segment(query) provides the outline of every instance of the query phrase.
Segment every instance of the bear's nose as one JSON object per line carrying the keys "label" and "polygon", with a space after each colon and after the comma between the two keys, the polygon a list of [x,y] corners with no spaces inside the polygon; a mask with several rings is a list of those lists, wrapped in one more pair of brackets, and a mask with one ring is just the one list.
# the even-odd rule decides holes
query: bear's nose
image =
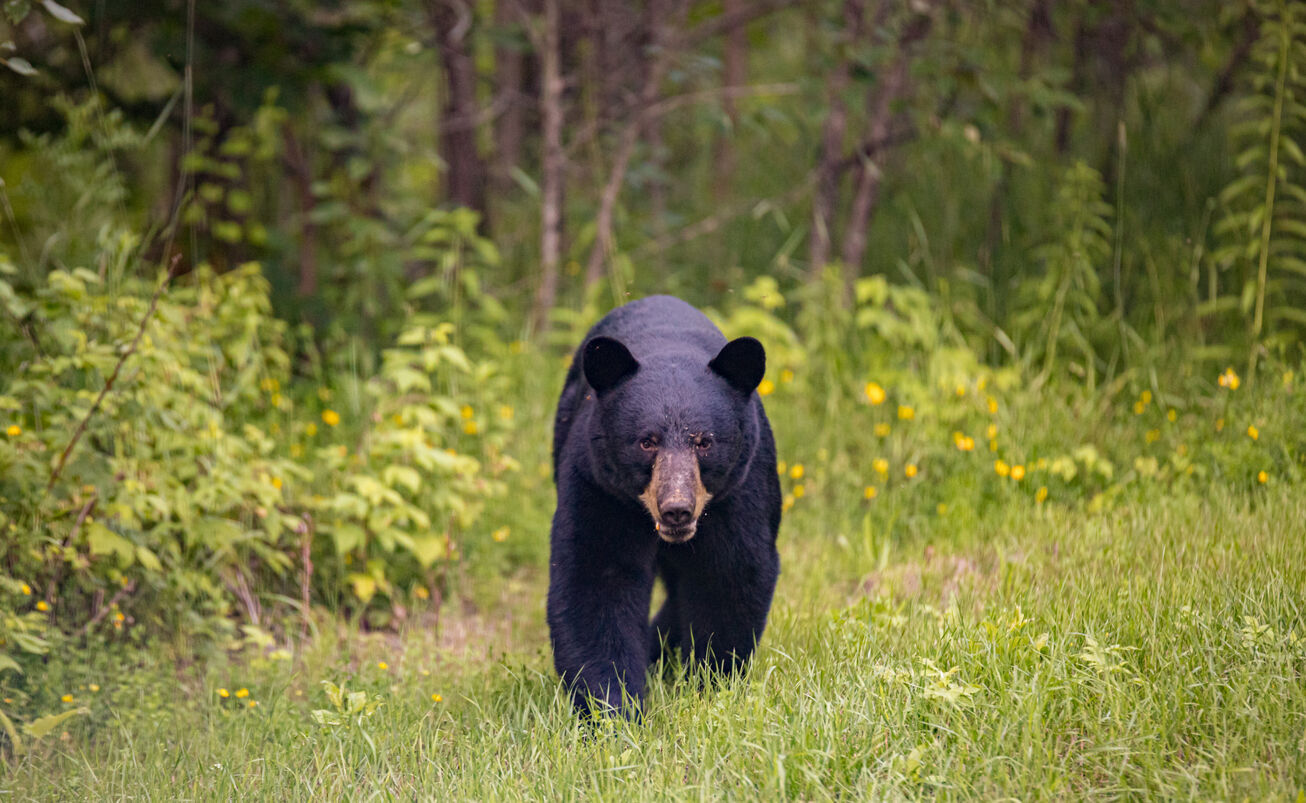
{"label": "bear's nose", "polygon": [[691,506],[673,503],[672,505],[662,508],[660,512],[663,522],[673,527],[683,527],[689,524],[693,517],[693,511]]}

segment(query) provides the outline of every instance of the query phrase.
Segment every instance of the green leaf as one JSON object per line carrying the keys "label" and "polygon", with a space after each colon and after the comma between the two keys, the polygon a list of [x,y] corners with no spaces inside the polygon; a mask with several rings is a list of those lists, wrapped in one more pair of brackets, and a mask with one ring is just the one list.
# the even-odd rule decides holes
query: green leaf
{"label": "green leaf", "polygon": [[20,666],[13,658],[6,654],[0,653],[0,671],[10,669],[21,674],[22,670]]}
{"label": "green leaf", "polygon": [[37,70],[28,61],[20,57],[11,57],[6,59],[0,59],[10,70],[21,75],[28,76],[37,75]]}
{"label": "green leaf", "polygon": [[42,0],[42,4],[48,13],[49,13],[57,19],[68,24],[83,25],[84,21],[80,16],[53,0]]}
{"label": "green leaf", "polygon": [[93,522],[87,525],[87,544],[92,555],[115,555],[123,566],[129,565],[136,559],[136,546],[129,540],[111,530],[99,522]]}
{"label": "green leaf", "polygon": [[90,714],[90,708],[80,707],[55,714],[39,718],[25,725],[23,729],[29,735],[36,739],[40,739],[47,735],[66,721],[75,716]]}

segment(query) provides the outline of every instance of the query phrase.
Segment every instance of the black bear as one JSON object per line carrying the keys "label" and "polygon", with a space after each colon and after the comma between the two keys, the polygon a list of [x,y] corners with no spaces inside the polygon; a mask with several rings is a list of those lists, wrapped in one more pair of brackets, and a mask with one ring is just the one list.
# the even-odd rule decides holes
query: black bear
{"label": "black bear", "polygon": [[[588,713],[592,701],[607,709],[631,713],[622,700],[641,705],[647,666],[666,650],[679,650],[683,658],[728,673],[743,668],[763,632],[780,569],[776,541],[781,515],[781,496],[773,435],[756,390],[765,372],[765,352],[759,341],[745,336],[729,342],[701,311],[674,297],[653,296],[625,304],[594,325],[573,359],[557,409],[552,450],[558,503],[552,525],[550,577],[547,614],[555,665],[581,714]],[[649,615],[654,579],[660,574],[666,587],[666,602],[650,624]]]}

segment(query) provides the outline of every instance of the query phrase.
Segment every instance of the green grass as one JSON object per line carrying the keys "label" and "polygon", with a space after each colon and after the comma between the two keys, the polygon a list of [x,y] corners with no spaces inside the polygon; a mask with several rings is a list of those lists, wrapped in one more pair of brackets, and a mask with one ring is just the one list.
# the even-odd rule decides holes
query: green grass
{"label": "green grass", "polygon": [[[1095,514],[1021,505],[890,541],[883,533],[834,533],[835,511],[797,505],[782,529],[784,569],[769,630],[748,677],[703,691],[695,681],[655,678],[643,722],[607,721],[591,732],[576,724],[550,667],[542,613],[543,579],[529,574],[504,585],[505,600],[481,612],[445,613],[439,628],[419,614],[401,636],[364,635],[339,622],[323,627],[293,660],[215,658],[186,668],[154,655],[129,666],[111,656],[89,657],[86,666],[51,667],[49,682],[89,700],[93,713],[10,764],[1,785],[8,798],[178,799],[291,798],[607,799],[996,797],[1042,798],[1139,797],[1295,800],[1306,784],[1306,493],[1286,483],[1255,495],[1164,496]],[[334,726],[316,724],[311,711],[330,708],[320,681],[342,682],[381,704],[374,714]],[[258,706],[216,694],[248,686]],[[96,694],[76,688],[92,681],[104,687]]]}

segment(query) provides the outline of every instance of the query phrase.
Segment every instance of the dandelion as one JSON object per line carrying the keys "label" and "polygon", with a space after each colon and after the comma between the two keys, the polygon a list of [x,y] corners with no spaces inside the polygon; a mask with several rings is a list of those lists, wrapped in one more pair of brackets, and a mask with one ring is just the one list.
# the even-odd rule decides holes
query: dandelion
{"label": "dandelion", "polygon": [[781,383],[788,383],[793,381],[795,377],[794,372],[790,369],[786,368],[781,371],[780,377]]}
{"label": "dandelion", "polygon": [[791,494],[787,494],[783,497],[782,504],[782,511],[787,511],[793,507],[795,503],[795,497]]}
{"label": "dandelion", "polygon": [[431,695],[431,700],[436,703],[439,703],[443,701],[442,695],[435,693]]}
{"label": "dandelion", "polygon": [[872,467],[875,472],[883,476],[886,476],[888,472],[889,466],[887,459],[881,458],[876,458],[872,463]]}
{"label": "dandelion", "polygon": [[1145,410],[1145,404],[1141,401],[1137,401],[1134,405],[1134,411],[1135,415],[1142,415]]}
{"label": "dandelion", "polygon": [[1215,427],[1217,432],[1222,431],[1226,423],[1224,418],[1218,418]]}
{"label": "dandelion", "polygon": [[1147,405],[1151,403],[1153,397],[1150,390],[1144,390],[1140,395],[1140,399],[1143,404]]}
{"label": "dandelion", "polygon": [[311,422],[306,426],[305,432],[307,436],[312,437],[316,435],[318,430],[317,425]]}
{"label": "dandelion", "polygon": [[876,498],[878,491],[877,487],[872,485],[867,485],[864,489],[864,499],[869,500]]}
{"label": "dandelion", "polygon": [[791,469],[789,473],[791,478],[795,480],[803,479],[802,478],[805,472],[804,465],[800,463],[796,463]]}
{"label": "dandelion", "polygon": [[251,692],[246,688],[242,687],[235,692],[235,696],[238,698],[247,698]]}
{"label": "dandelion", "polygon": [[258,706],[259,702],[255,700],[250,700],[247,704],[248,708],[254,708]]}
{"label": "dandelion", "polygon": [[891,426],[886,422],[876,423],[874,427],[874,434],[878,437],[887,437],[891,432]]}
{"label": "dandelion", "polygon": [[219,697],[225,699],[229,698],[230,694],[229,690],[225,688],[218,688],[216,692]]}
{"label": "dandelion", "polygon": [[1026,474],[1025,465],[1017,464],[1010,467],[1010,472],[1011,478],[1016,481],[1022,480]]}
{"label": "dandelion", "polygon": [[88,687],[92,693],[98,693],[101,687],[95,683],[91,683]]}
{"label": "dandelion", "polygon": [[957,449],[968,452],[973,450],[975,444],[974,439],[957,431],[954,435],[954,443]]}
{"label": "dandelion", "polygon": [[125,620],[125,616],[121,611],[117,611],[114,615],[114,621],[117,623],[121,623]]}
{"label": "dandelion", "polygon": [[67,703],[74,703],[74,696],[71,694],[65,694],[60,697],[62,702]]}
{"label": "dandelion", "polygon": [[1260,470],[1257,475],[1257,479],[1260,484],[1265,484],[1268,482],[1269,476],[1265,470]]}
{"label": "dandelion", "polygon": [[1167,413],[1167,420],[1172,423],[1177,420],[1177,410],[1174,408],[1170,408]]}
{"label": "dandelion", "polygon": [[805,485],[799,484],[794,487],[792,492],[795,499],[802,498],[805,494]]}
{"label": "dandelion", "polygon": [[783,460],[779,460],[777,464],[777,471],[780,476],[786,475],[787,471],[787,462]]}
{"label": "dandelion", "polygon": [[907,464],[904,469],[904,473],[907,478],[913,478],[917,476],[918,472],[918,467],[914,464]]}
{"label": "dandelion", "polygon": [[1150,429],[1145,434],[1146,443],[1150,444],[1154,443],[1160,439],[1161,434],[1159,429]]}
{"label": "dandelion", "polygon": [[23,595],[30,596],[32,592],[31,587],[26,583],[21,584],[21,592]]}
{"label": "dandelion", "polygon": [[419,586],[414,590],[414,594],[418,599],[425,600],[430,598],[430,591],[424,586]]}
{"label": "dandelion", "polygon": [[1258,428],[1254,425],[1249,425],[1247,430],[1247,434],[1251,439],[1255,440],[1259,440],[1259,432]]}
{"label": "dandelion", "polygon": [[276,490],[281,490],[283,486],[283,482],[281,478],[274,476],[270,479],[270,483]]}
{"label": "dandelion", "polygon": [[898,418],[902,420],[913,420],[915,415],[914,409],[910,406],[900,405],[898,408]]}
{"label": "dandelion", "polygon": [[474,420],[468,420],[464,422],[463,431],[468,435],[474,435],[478,434],[479,428],[477,422]]}
{"label": "dandelion", "polygon": [[334,427],[340,423],[340,417],[338,413],[330,409],[326,409],[321,414],[322,421],[329,426]]}
{"label": "dandelion", "polygon": [[945,503],[939,503],[936,507],[937,514],[940,516],[946,515],[948,508]]}
{"label": "dandelion", "polygon": [[38,611],[44,612],[48,612],[50,609],[50,605],[44,600],[39,600],[35,606]]}
{"label": "dandelion", "polygon": [[885,401],[887,397],[885,390],[876,382],[868,382],[864,389],[865,395],[870,403],[877,406]]}
{"label": "dandelion", "polygon": [[470,419],[474,417],[474,410],[472,406],[468,405],[463,405],[460,410],[461,417],[465,420]]}
{"label": "dandelion", "polygon": [[995,398],[990,396],[986,400],[988,412],[992,415],[997,413],[999,408],[998,402]]}
{"label": "dandelion", "polygon": [[502,543],[508,539],[510,532],[510,528],[507,526],[503,526],[493,531],[491,535],[492,539],[496,542]]}
{"label": "dandelion", "polygon": [[1048,497],[1049,492],[1047,486],[1040,486],[1035,495],[1035,500],[1037,504],[1043,504]]}
{"label": "dandelion", "polygon": [[377,664],[377,668],[382,671],[388,671],[389,667],[388,663],[384,661],[379,661]]}
{"label": "dandelion", "polygon": [[1226,371],[1219,376],[1218,380],[1218,384],[1221,388],[1225,388],[1232,391],[1237,390],[1240,385],[1240,379],[1231,366],[1226,368]]}
{"label": "dandelion", "polygon": [[998,432],[998,426],[995,424],[990,424],[987,428],[986,433],[987,437],[991,440],[997,438]]}
{"label": "dandelion", "polygon": [[966,390],[965,386],[958,384],[955,389],[955,395],[959,398],[963,398],[966,394]]}
{"label": "dandelion", "polygon": [[9,426],[6,430],[6,434],[10,437],[18,437],[22,432],[21,426],[14,424]]}
{"label": "dandelion", "polygon": [[767,396],[774,392],[775,388],[774,382],[769,379],[763,379],[758,386],[757,391],[760,396]]}
{"label": "dandelion", "polygon": [[498,415],[501,420],[505,421],[509,421],[513,419],[515,414],[514,408],[509,405],[500,405],[498,409]]}
{"label": "dandelion", "polygon": [[289,456],[296,459],[301,458],[304,454],[304,448],[302,444],[292,444],[289,449]]}
{"label": "dandelion", "polygon": [[999,459],[995,461],[994,466],[995,473],[1000,477],[1006,478],[1010,475],[1011,471],[1010,465],[1003,460]]}

